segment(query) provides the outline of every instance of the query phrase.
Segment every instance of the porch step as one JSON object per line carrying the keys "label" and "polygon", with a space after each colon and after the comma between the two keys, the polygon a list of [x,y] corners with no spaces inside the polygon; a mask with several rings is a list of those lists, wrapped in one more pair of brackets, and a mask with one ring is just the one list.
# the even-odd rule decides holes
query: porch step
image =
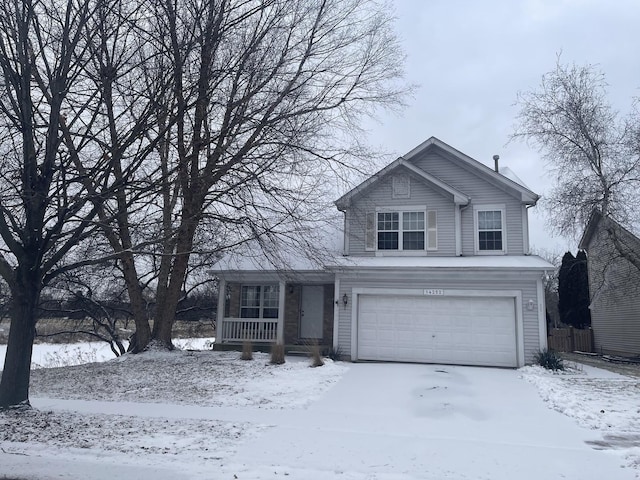
{"label": "porch step", "polygon": [[[286,355],[292,355],[309,356],[310,352],[310,346],[295,344],[288,344],[284,346]],[[212,346],[214,351],[242,351],[243,346],[239,343],[236,344],[232,343],[216,343]],[[271,344],[252,344],[252,351],[257,352],[270,353],[271,349]],[[330,346],[328,345],[319,345],[321,352],[329,350]]]}

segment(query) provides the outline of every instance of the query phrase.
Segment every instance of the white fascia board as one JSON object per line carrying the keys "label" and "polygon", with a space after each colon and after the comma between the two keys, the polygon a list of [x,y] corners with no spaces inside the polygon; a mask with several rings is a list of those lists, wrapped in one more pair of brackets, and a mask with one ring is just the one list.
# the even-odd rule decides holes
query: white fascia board
{"label": "white fascia board", "polygon": [[430,183],[452,195],[454,199],[454,203],[457,205],[467,205],[471,199],[468,196],[421,169],[406,161],[401,156],[399,164],[403,166]]}
{"label": "white fascia board", "polygon": [[326,269],[319,270],[289,270],[285,271],[279,270],[229,270],[216,272],[216,274],[224,277],[227,282],[240,283],[262,282],[277,283],[282,280],[286,282],[318,284],[323,283],[333,283],[334,279],[334,274],[330,271]]}
{"label": "white fascia board", "polygon": [[599,223],[602,219],[602,214],[598,210],[594,209],[591,213],[584,231],[581,238],[579,242],[578,248],[583,250],[587,250],[592,237],[596,231]]}
{"label": "white fascia board", "polygon": [[377,172],[342,196],[334,202],[338,210],[342,211],[349,206],[352,198],[376,182],[391,170],[395,168],[402,163],[402,157],[400,157]]}
{"label": "white fascia board", "polygon": [[465,205],[469,203],[470,199],[468,196],[447,184],[439,179],[408,162],[402,157],[400,157],[351,190],[334,202],[337,208],[342,211],[347,208],[352,198],[373,184],[378,181],[388,173],[399,166],[403,166],[420,177],[446,192],[452,195],[456,204]]}
{"label": "white fascia board", "polygon": [[468,165],[480,173],[490,177],[495,180],[511,188],[516,190],[520,193],[522,202],[528,204],[535,205],[541,196],[536,194],[527,188],[497,172],[493,169],[459,151],[435,137],[431,137],[417,147],[413,149],[402,157],[407,160],[421,153],[428,148],[432,146],[436,146]]}

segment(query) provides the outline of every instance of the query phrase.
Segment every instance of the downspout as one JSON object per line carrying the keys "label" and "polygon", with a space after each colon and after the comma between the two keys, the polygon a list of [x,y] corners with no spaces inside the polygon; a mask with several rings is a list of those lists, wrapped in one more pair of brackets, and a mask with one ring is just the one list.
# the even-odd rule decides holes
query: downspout
{"label": "downspout", "polygon": [[349,225],[347,221],[347,212],[346,210],[342,210],[343,216],[343,256],[348,256],[349,254]]}
{"label": "downspout", "polygon": [[526,212],[526,244],[526,248],[524,252],[524,255],[531,255],[530,242],[529,218],[528,212],[529,208],[536,206],[535,204],[531,205],[525,205],[526,208],[525,212]]}

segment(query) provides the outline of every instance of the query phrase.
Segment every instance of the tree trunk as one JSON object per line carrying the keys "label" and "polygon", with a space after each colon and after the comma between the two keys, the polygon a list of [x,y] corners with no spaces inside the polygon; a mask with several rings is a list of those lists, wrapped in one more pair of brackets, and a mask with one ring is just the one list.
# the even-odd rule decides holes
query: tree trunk
{"label": "tree trunk", "polygon": [[172,259],[171,272],[166,288],[162,289],[163,295],[157,299],[157,305],[156,312],[152,334],[152,340],[169,349],[173,349],[172,338],[172,330],[175,319],[175,315],[180,298],[186,275],[196,227],[199,221],[198,215],[190,215],[185,217],[183,213],[183,218],[189,219],[183,221],[183,225],[178,234],[175,256]]}
{"label": "tree trunk", "polygon": [[36,312],[40,290],[36,282],[30,282],[32,285],[22,287],[17,293],[14,288],[12,302],[10,330],[4,366],[0,383],[0,410],[13,407],[30,406],[29,399],[29,392],[30,372],[33,342],[35,337]]}
{"label": "tree trunk", "polygon": [[135,333],[130,340],[128,351],[132,353],[139,353],[145,349],[148,345],[151,337],[151,331],[144,305],[145,302],[142,294],[142,290],[139,284],[133,256],[129,252],[125,252],[124,256],[121,260],[128,293],[136,328]]}
{"label": "tree trunk", "polygon": [[[189,257],[189,253],[178,253],[173,260],[172,270],[169,282],[164,297],[157,302],[156,314],[152,334],[152,340],[157,342],[169,349],[173,349],[172,338],[172,330],[175,319],[175,315],[180,298],[188,265]],[[178,245],[180,248],[181,241]]]}

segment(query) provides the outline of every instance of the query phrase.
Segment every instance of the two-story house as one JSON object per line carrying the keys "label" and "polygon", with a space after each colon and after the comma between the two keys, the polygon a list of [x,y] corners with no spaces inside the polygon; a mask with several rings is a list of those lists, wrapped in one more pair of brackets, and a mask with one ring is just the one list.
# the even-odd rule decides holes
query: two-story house
{"label": "two-story house", "polygon": [[305,268],[284,271],[273,269],[238,269],[220,267],[220,291],[225,293],[224,301],[219,301],[217,343],[238,343],[246,339],[256,342],[281,342],[288,346],[315,343],[339,350],[347,359],[517,367],[531,362],[535,353],[547,346],[543,278],[552,265],[540,258],[529,254],[528,210],[540,199],[509,171],[498,172],[432,137],[334,202],[344,216],[344,252],[322,268]]}

